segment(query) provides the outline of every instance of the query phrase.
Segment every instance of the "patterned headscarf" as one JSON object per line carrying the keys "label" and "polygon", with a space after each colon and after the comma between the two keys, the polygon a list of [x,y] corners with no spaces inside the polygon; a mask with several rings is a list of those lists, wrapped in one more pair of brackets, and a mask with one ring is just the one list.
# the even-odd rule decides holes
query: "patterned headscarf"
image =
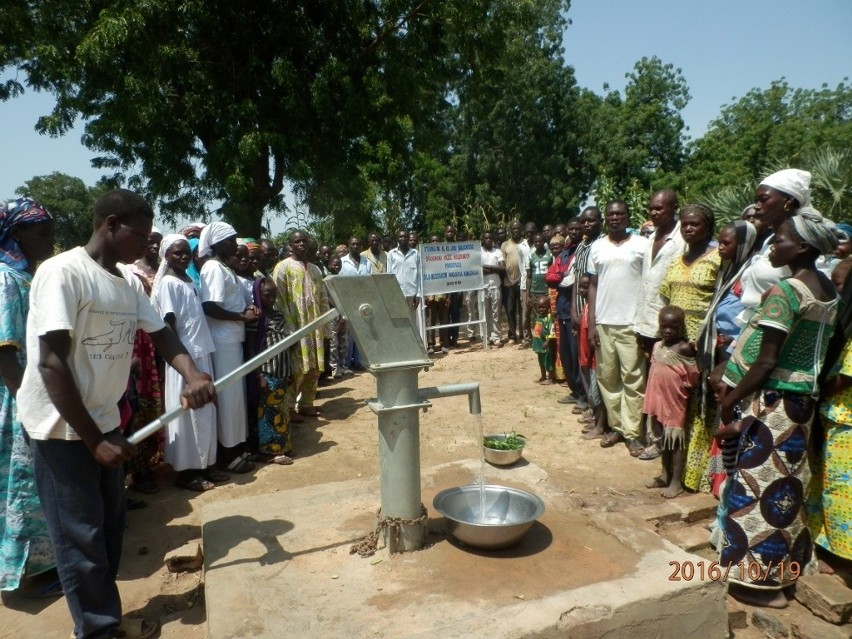
{"label": "patterned headscarf", "polygon": [[0,208],[0,261],[19,271],[25,270],[29,265],[18,243],[12,236],[12,229],[18,225],[38,223],[48,221],[53,219],[50,213],[39,203],[29,198],[20,198],[3,204]]}
{"label": "patterned headscarf", "polygon": [[263,250],[261,245],[255,238],[248,237],[244,238],[238,238],[238,244],[245,245],[250,253],[253,250]]}
{"label": "patterned headscarf", "polygon": [[199,221],[195,221],[188,224],[178,231],[180,234],[185,235],[196,231],[200,233],[206,225],[205,223]]}
{"label": "patterned headscarf", "polygon": [[839,243],[830,223],[824,218],[820,212],[810,206],[803,206],[798,211],[796,215],[790,218],[790,222],[798,235],[803,241],[818,251],[819,255],[833,254]]}
{"label": "patterned headscarf", "polygon": [[731,262],[724,262],[718,273],[714,296],[701,324],[696,341],[698,362],[702,377],[700,388],[701,396],[701,415],[705,416],[708,388],[706,382],[714,366],[718,333],[716,326],[716,319],[718,307],[738,281],[747,267],[754,251],[757,234],[755,226],[750,222],[743,220],[736,220],[725,226],[733,230],[737,244],[735,259]]}
{"label": "patterned headscarf", "polygon": [[[846,242],[852,240],[852,225],[845,223],[838,223],[835,228],[836,228],[838,240],[840,242]],[[841,235],[846,236],[841,239]]]}

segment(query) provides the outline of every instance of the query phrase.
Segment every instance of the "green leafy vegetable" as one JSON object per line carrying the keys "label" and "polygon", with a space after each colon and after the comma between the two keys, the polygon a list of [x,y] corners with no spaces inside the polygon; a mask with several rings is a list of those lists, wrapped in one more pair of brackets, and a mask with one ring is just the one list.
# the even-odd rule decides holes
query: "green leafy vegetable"
{"label": "green leafy vegetable", "polygon": [[503,439],[497,439],[485,437],[483,440],[483,445],[487,448],[498,450],[516,450],[521,449],[526,445],[526,440],[524,436],[513,431],[510,433],[505,434]]}

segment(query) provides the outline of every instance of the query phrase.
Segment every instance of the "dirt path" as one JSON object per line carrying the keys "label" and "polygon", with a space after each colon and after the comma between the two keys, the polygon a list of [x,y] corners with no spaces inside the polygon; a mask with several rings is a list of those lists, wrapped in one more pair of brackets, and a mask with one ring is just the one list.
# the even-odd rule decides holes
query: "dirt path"
{"label": "dirt path", "polygon": [[[206,635],[204,600],[200,573],[171,575],[163,564],[164,554],[200,537],[201,509],[205,503],[378,474],[376,419],[364,402],[375,395],[375,380],[366,372],[321,389],[317,405],[325,411],[323,417],[293,426],[297,462],[290,467],[266,466],[247,476],[234,476],[233,481],[201,495],[172,488],[173,478],[167,466],[160,469],[163,491],[145,498],[150,507],[130,512],[119,584],[126,614],[162,619],[164,638],[203,639]],[[459,349],[436,359],[434,368],[420,374],[420,386],[472,381],[481,382],[484,430],[497,433],[515,429],[530,439],[524,456],[549,472],[550,481],[574,507],[598,511],[614,511],[645,503],[662,503],[659,491],[649,491],[642,486],[658,469],[658,462],[640,462],[630,457],[623,445],[609,450],[579,437],[580,427],[569,407],[555,403],[567,390],[558,386],[537,385],[538,367],[532,351],[509,346],[488,351]],[[457,460],[479,458],[477,440],[465,397],[435,400],[431,409],[421,417],[422,466],[429,466]],[[72,627],[64,600],[42,601],[6,598],[0,612],[0,637],[39,637],[45,639],[66,639]]]}

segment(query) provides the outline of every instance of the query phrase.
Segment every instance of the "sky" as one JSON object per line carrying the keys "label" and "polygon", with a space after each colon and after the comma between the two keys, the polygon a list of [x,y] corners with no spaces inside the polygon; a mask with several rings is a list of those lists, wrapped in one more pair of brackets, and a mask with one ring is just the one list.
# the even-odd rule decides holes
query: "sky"
{"label": "sky", "polygon": [[[804,88],[835,87],[852,71],[852,2],[846,0],[638,0],[572,0],[568,16],[573,23],[566,31],[563,43],[567,63],[574,67],[577,84],[602,94],[605,82],[616,90],[624,89],[625,77],[639,58],[654,56],[681,69],[693,97],[683,112],[690,138],[699,138],[724,105],[732,103],[753,88],[767,88],[772,81],[785,77],[791,86]],[[0,104],[0,138],[3,142],[0,157],[0,199],[13,197],[17,188],[32,177],[57,171],[81,178],[88,186],[96,183],[102,173],[89,165],[92,154],[80,142],[84,127],[79,124],[60,139],[41,136],[33,130],[38,116],[48,113],[54,104],[51,95],[27,91],[25,95]],[[285,229],[284,219],[273,220],[272,229],[275,234]]]}

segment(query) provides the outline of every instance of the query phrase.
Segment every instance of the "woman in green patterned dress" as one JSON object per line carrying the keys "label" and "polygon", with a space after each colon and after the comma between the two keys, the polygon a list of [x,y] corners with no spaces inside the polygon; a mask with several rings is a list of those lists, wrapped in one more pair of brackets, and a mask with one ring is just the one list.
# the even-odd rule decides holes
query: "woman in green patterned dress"
{"label": "woman in green patterned dress", "polygon": [[21,423],[17,420],[16,394],[21,382],[25,365],[25,328],[29,305],[30,286],[37,263],[53,253],[54,222],[46,209],[32,199],[22,198],[0,206],[0,379],[0,500],[3,534],[0,544],[0,591],[18,590],[24,594],[50,596],[62,593],[56,573],[52,546],[35,486],[32,457]]}
{"label": "woman in green patterned dress", "polygon": [[741,333],[722,377],[725,386],[719,390],[722,426],[716,432],[717,439],[737,439],[736,459],[731,461],[728,480],[723,489],[718,518],[722,534],[719,560],[728,575],[730,594],[747,603],[775,607],[786,607],[787,601],[782,591],[801,575],[815,571],[813,540],[803,517],[803,499],[811,476],[807,452],[818,392],[818,378],[837,313],[837,297],[832,283],[814,267],[817,256],[832,253],[838,242],[817,211],[804,207],[777,228],[769,258],[774,268],[788,266],[793,274],[772,287]]}

